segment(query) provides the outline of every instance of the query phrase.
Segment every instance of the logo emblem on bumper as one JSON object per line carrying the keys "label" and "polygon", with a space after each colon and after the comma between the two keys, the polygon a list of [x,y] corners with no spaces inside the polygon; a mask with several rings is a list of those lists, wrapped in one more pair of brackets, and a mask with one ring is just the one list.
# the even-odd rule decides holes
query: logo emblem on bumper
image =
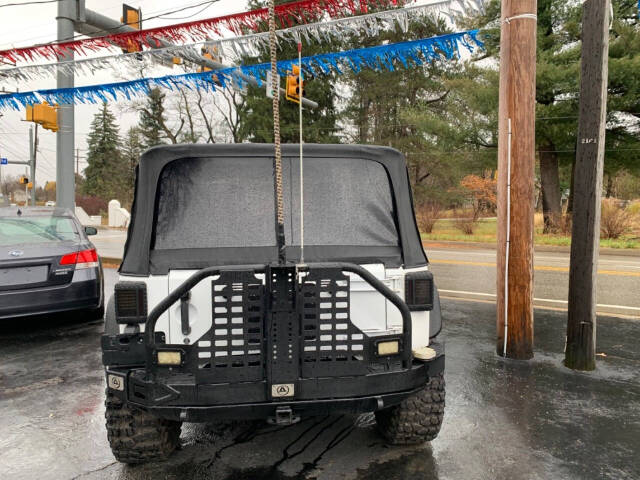
{"label": "logo emblem on bumper", "polygon": [[271,396],[275,398],[282,397],[290,397],[294,396],[294,384],[272,384],[272,392]]}
{"label": "logo emblem on bumper", "polygon": [[25,253],[21,250],[13,250],[8,252],[8,255],[14,257],[19,257],[23,255]]}
{"label": "logo emblem on bumper", "polygon": [[108,384],[109,388],[114,389],[112,390],[124,391],[124,378],[120,376],[116,375],[109,374],[108,377]]}

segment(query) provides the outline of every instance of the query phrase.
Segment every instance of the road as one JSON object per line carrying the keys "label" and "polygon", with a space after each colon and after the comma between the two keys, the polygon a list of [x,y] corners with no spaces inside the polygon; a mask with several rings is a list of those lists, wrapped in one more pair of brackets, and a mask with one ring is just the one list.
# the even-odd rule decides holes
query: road
{"label": "road", "polygon": [[[443,248],[442,246],[431,248],[427,246],[426,250],[437,285],[443,297],[458,298],[495,302],[496,284],[496,251],[482,248]],[[640,251],[637,256],[600,255],[598,270],[597,311],[601,314],[640,317]],[[538,307],[567,309],[569,257],[568,253],[552,252],[537,252],[534,256],[534,304]]]}
{"label": "road", "polygon": [[[104,425],[104,382],[99,350],[101,323],[69,323],[58,317],[0,323],[0,478],[15,480],[29,479],[140,480],[152,479],[283,480],[319,479],[387,480],[508,479],[601,479],[640,478],[640,457],[636,454],[640,432],[640,352],[640,332],[636,322],[617,318],[599,317],[598,344],[598,370],[588,374],[572,372],[561,365],[566,313],[546,310],[536,311],[536,358],[528,362],[502,360],[494,354],[495,307],[490,304],[447,299],[443,300],[444,334],[447,346],[447,406],[441,435],[430,444],[408,447],[387,446],[376,431],[371,415],[306,418],[292,427],[275,428],[259,422],[204,425],[185,424],[181,438],[182,448],[167,461],[131,468],[115,462],[108,447]],[[107,292],[112,289],[117,275],[112,268],[106,271]]]}
{"label": "road", "polygon": [[[496,286],[496,251],[484,248],[468,248],[463,244],[458,247],[445,248],[444,244],[425,248],[442,295],[446,297],[494,302]],[[640,250],[636,256],[610,255],[600,255],[597,300],[598,305],[597,310],[599,314],[640,317]],[[535,306],[540,307],[567,310],[569,254],[560,252],[536,252],[535,257],[534,288]],[[121,259],[126,239],[126,231],[101,229],[98,235],[92,239],[101,256]]]}
{"label": "road", "polygon": [[127,237],[127,230],[99,228],[97,236],[91,237],[91,241],[96,247],[100,256],[116,259],[121,259],[123,255],[125,242]]}

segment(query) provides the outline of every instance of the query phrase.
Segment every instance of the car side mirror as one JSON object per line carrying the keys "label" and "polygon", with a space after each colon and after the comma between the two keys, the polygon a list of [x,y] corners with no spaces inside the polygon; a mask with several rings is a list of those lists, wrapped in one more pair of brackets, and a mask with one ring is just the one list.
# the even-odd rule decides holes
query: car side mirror
{"label": "car side mirror", "polygon": [[96,228],[91,226],[85,226],[84,228],[85,234],[89,236],[96,235],[97,235],[98,232]]}

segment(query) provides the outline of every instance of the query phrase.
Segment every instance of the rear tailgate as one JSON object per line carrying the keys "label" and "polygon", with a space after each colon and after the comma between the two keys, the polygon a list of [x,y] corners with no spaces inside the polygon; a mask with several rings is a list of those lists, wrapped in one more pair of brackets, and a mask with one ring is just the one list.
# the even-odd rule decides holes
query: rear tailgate
{"label": "rear tailgate", "polygon": [[[389,331],[388,324],[388,315],[392,315],[394,319],[400,319],[400,326],[393,329],[401,333],[401,315],[395,306],[391,305],[376,289],[356,275],[347,273],[351,279],[350,290],[350,317],[353,324],[365,333],[379,334]],[[213,312],[212,278],[207,278],[200,282],[192,289],[188,304],[189,312],[189,326],[190,332],[187,336],[182,333],[181,310],[181,303],[177,302],[168,309],[169,327],[167,343],[178,344],[185,344],[185,336],[191,344],[207,333],[212,327]],[[168,276],[168,290],[173,291],[197,270],[171,270]],[[362,265],[366,269],[389,286],[393,285],[390,280],[385,280],[385,269],[383,264]],[[264,282],[262,273],[255,276]]]}

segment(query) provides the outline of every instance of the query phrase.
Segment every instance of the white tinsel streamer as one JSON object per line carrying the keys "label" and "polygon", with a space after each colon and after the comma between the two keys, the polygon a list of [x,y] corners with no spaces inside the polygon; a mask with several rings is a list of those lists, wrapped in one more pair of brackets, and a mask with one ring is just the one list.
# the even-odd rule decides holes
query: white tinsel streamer
{"label": "white tinsel streamer", "polygon": [[[196,43],[149,50],[133,53],[113,55],[63,62],[0,69],[0,79],[24,82],[45,78],[55,77],[60,70],[67,74],[90,76],[101,70],[111,70],[117,77],[125,77],[127,72],[138,71],[153,67],[159,63],[168,66],[173,66],[172,57],[181,58],[195,65],[201,65],[202,61],[199,53],[202,46],[214,46],[220,55],[236,61],[244,57],[255,57],[268,46],[268,32],[225,38]],[[413,17],[428,14],[443,14],[452,22],[456,16],[477,12],[481,8],[483,0],[442,0],[433,3],[314,23],[301,25],[277,31],[278,40],[296,44],[300,41],[307,43],[337,40],[343,39],[346,35],[356,35],[375,36],[398,26],[405,33]]]}

